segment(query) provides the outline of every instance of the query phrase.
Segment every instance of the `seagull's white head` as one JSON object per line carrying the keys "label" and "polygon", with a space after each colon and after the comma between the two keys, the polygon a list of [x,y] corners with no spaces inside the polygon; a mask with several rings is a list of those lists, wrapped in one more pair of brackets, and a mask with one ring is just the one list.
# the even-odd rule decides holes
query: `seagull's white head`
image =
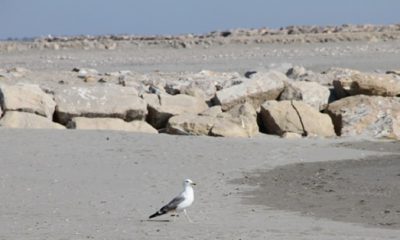
{"label": "seagull's white head", "polygon": [[197,184],[192,181],[193,180],[187,179],[185,179],[183,183],[183,184],[185,187],[188,186],[196,185]]}

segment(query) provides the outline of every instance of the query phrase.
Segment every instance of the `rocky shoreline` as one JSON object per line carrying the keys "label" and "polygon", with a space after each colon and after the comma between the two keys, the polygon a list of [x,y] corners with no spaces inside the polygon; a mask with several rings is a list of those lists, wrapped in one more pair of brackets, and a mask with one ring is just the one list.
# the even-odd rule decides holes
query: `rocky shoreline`
{"label": "rocky shoreline", "polygon": [[129,71],[109,72],[101,73],[94,69],[76,68],[71,71],[58,72],[56,78],[61,80],[43,85],[31,83],[28,79],[47,78],[55,78],[54,74],[32,71],[20,68],[0,70],[0,99],[2,116],[0,126],[10,128],[38,128],[115,130],[186,135],[198,135],[232,137],[252,137],[262,133],[278,135],[287,138],[353,136],[365,136],[377,138],[400,139],[400,71],[392,70],[382,73],[371,73],[341,68],[332,68],[321,73],[311,71],[302,67],[296,66],[285,70],[249,71],[242,75],[236,72],[215,72],[211,71],[170,73],[156,72],[142,74]]}
{"label": "rocky shoreline", "polygon": [[69,49],[86,49],[84,50],[97,49],[114,50],[118,48],[124,48],[130,46],[144,47],[145,46],[161,46],[169,48],[187,48],[198,47],[207,48],[215,45],[238,44],[268,44],[277,43],[282,44],[305,43],[351,42],[356,41],[372,41],[370,42],[396,40],[400,40],[400,24],[386,25],[353,25],[345,24],[340,26],[290,26],[277,29],[262,28],[258,29],[238,29],[222,31],[216,31],[204,34],[197,35],[193,34],[179,35],[164,35],[146,36],[124,35],[82,36],[51,36],[20,40],[11,39],[0,41],[0,52],[25,51],[35,49],[50,49],[54,50]]}

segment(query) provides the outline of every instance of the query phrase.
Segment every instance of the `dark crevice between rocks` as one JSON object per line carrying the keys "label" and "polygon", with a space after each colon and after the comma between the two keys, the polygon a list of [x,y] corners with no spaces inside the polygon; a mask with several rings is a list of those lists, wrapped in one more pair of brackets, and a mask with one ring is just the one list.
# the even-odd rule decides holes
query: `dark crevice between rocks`
{"label": "dark crevice between rocks", "polygon": [[[264,112],[260,112],[258,122],[259,120],[261,125],[258,126],[262,129],[262,133],[269,134],[277,135],[282,136],[284,132],[281,129],[275,121],[268,111],[262,111]],[[269,128],[267,126],[268,124]]]}
{"label": "dark crevice between rocks", "polygon": [[120,114],[116,113],[114,114],[88,113],[72,114],[61,112],[60,112],[56,110],[53,115],[52,117],[52,121],[59,124],[63,125],[68,128],[75,128],[75,124],[71,120],[76,117],[95,118],[116,118],[121,119],[127,122],[129,122],[137,120],[144,120],[141,113],[136,114],[136,111],[132,110],[133,111],[128,111],[124,114]]}
{"label": "dark crevice between rocks", "polygon": [[53,122],[63,125],[68,128],[68,122],[66,123],[64,123],[61,121],[60,114],[57,109],[57,105],[56,108],[53,114],[52,119]]}
{"label": "dark crevice between rocks", "polygon": [[247,78],[252,78],[250,77],[258,72],[256,71],[248,71],[244,73],[244,76]]}
{"label": "dark crevice between rocks", "polygon": [[343,126],[342,123],[342,115],[340,114],[337,115],[328,110],[325,110],[324,113],[327,113],[330,117],[332,120],[332,124],[333,122],[335,132],[337,136],[341,136],[341,130]]}
{"label": "dark crevice between rocks", "polygon": [[218,99],[216,94],[215,93],[214,97],[209,100],[211,106],[221,105],[221,103]]}
{"label": "dark crevice between rocks", "polygon": [[339,100],[339,95],[338,97],[334,88],[331,88],[329,89],[330,93],[328,100],[328,104],[333,102]]}
{"label": "dark crevice between rocks", "polygon": [[0,106],[2,114],[1,112],[0,117],[1,118],[3,117],[5,113],[4,98],[3,92],[1,90],[0,88]]}
{"label": "dark crevice between rocks", "polygon": [[303,131],[302,135],[303,137],[307,137],[308,135],[308,133],[306,129],[305,128],[301,115],[296,107],[293,102],[293,100],[291,100],[291,105],[296,112],[299,118],[302,128]]}
{"label": "dark crevice between rocks", "polygon": [[267,134],[267,130],[266,127],[263,122],[261,111],[259,112],[257,112],[257,123],[259,130],[260,133],[264,133]]}

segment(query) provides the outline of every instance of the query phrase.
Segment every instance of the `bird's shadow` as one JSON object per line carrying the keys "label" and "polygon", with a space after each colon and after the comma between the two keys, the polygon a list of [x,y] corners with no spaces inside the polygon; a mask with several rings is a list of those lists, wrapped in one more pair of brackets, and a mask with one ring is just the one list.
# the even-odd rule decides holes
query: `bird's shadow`
{"label": "bird's shadow", "polygon": [[148,220],[144,220],[142,221],[153,222],[171,222],[171,220],[158,220],[146,219]]}

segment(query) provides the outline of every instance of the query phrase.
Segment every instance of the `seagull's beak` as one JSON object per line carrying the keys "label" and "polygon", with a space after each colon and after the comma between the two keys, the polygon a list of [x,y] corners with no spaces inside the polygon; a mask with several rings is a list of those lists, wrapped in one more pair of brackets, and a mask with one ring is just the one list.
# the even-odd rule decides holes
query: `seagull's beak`
{"label": "seagull's beak", "polygon": [[196,185],[196,183],[192,182],[191,185]]}

